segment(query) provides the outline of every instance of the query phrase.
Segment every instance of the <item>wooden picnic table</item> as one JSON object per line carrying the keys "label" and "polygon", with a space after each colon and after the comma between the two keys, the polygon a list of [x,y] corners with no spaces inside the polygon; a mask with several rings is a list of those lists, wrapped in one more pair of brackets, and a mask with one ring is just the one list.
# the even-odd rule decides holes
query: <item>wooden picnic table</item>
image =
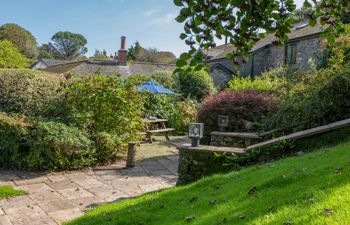
{"label": "wooden picnic table", "polygon": [[173,128],[167,128],[165,124],[168,120],[164,119],[155,119],[153,120],[147,119],[146,122],[147,123],[146,128],[146,132],[144,132],[147,137],[149,143],[153,143],[152,136],[153,135],[159,133],[164,133],[165,136],[167,140],[170,140],[169,135],[170,132],[176,130]]}

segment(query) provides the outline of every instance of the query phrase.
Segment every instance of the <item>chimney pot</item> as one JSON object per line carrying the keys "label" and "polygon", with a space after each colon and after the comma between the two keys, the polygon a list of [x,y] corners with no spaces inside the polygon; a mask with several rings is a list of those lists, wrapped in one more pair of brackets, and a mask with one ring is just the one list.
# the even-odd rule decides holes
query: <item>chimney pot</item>
{"label": "chimney pot", "polygon": [[126,49],[126,38],[127,37],[123,36],[121,38],[121,49],[124,50]]}
{"label": "chimney pot", "polygon": [[126,38],[127,37],[123,36],[121,38],[121,47],[119,51],[118,52],[118,62],[119,66],[125,66],[127,65],[128,51],[126,49]]}

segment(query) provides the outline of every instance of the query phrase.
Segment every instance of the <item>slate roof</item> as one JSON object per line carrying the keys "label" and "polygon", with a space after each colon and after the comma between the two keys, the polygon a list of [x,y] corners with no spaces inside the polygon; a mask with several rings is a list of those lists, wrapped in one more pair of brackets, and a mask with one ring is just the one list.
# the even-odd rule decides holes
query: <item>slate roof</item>
{"label": "slate roof", "polygon": [[[310,36],[312,36],[319,35],[323,30],[322,26],[321,25],[317,25],[313,27],[309,26],[310,25],[303,26],[303,23],[297,23],[299,24],[295,24],[292,30],[288,35],[289,39],[288,42],[291,42],[302,38],[306,38]],[[227,54],[236,50],[235,46],[229,44],[226,48],[225,45],[221,45],[217,47],[212,49],[209,49],[208,52],[209,53],[206,55],[210,57],[209,61],[214,60],[225,58],[226,58]],[[252,48],[251,52],[253,53],[259,50],[272,44],[272,42],[277,39],[276,38],[273,34],[267,34],[266,37],[257,42],[255,46]]]}
{"label": "slate roof", "polygon": [[57,65],[63,64],[71,62],[70,60],[64,60],[48,59],[40,59],[40,60],[32,66],[35,67],[35,65],[36,65],[41,62],[42,63],[46,65],[46,67]]}
{"label": "slate roof", "polygon": [[172,71],[176,69],[176,65],[170,64],[159,64],[143,62],[128,62],[128,66],[119,66],[118,61],[112,60],[95,61],[93,60],[84,60],[86,61],[72,62],[68,63],[59,65],[51,66],[44,69],[43,70],[48,72],[57,73],[61,74],[62,73],[72,72],[81,75],[95,75],[97,71],[105,75],[112,75],[119,74],[123,78],[133,75],[151,75],[158,71]]}

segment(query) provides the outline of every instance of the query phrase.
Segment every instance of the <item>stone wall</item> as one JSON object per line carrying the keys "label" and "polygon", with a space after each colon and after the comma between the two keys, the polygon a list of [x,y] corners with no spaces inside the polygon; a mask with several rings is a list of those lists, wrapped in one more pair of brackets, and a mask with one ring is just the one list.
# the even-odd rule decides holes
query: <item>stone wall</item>
{"label": "stone wall", "polygon": [[[253,70],[254,75],[259,75],[267,71],[277,67],[283,66],[285,63],[285,56],[286,46],[279,46],[269,45],[269,46],[257,51],[254,55],[254,66]],[[315,60],[317,55],[321,55],[320,54],[322,50],[321,43],[322,39],[316,37],[301,39],[292,43],[297,45],[297,55],[296,64],[290,66],[297,71],[304,73],[311,69],[310,63]]]}
{"label": "stone wall", "polygon": [[219,89],[223,89],[227,87],[227,83],[233,78],[232,74],[229,73],[219,67],[216,67],[210,71],[210,75],[212,76],[215,86],[221,88]]}
{"label": "stone wall", "polygon": [[193,182],[204,177],[237,169],[251,165],[272,161],[293,155],[300,155],[313,150],[335,145],[341,142],[350,140],[350,119],[343,121],[297,133],[250,146],[247,148],[237,148],[206,146],[202,146],[195,148],[187,146],[183,146],[179,147],[179,161],[178,172],[179,176],[178,183],[180,185]]}
{"label": "stone wall", "polygon": [[264,140],[261,137],[254,133],[241,133],[221,132],[212,132],[211,135],[211,140],[210,145],[214,146],[235,147],[244,148],[254,144],[256,144]]}
{"label": "stone wall", "polygon": [[[269,52],[267,56],[268,60],[268,64],[266,70],[270,70],[277,67],[281,67],[281,66],[285,65],[285,47],[283,46],[278,46],[270,45],[269,48]],[[256,74],[260,75],[259,73]]]}
{"label": "stone wall", "polygon": [[[231,165],[229,166],[225,164],[225,157],[222,155],[239,155],[243,153],[240,149],[231,149],[224,148],[220,150],[212,146],[204,146],[197,148],[193,148],[184,146],[179,148],[179,158],[178,175],[179,175],[177,184],[182,185],[190,183],[200,179],[206,176],[209,176],[218,173],[226,172],[232,169],[234,167]],[[235,154],[234,150],[238,150]]]}
{"label": "stone wall", "polygon": [[320,56],[322,52],[322,48],[321,44],[322,40],[321,38],[309,38],[311,39],[300,40],[297,44],[297,63],[291,67],[298,70],[301,72],[305,72],[310,70],[311,69],[311,65],[310,63],[315,60],[316,60],[316,56]]}

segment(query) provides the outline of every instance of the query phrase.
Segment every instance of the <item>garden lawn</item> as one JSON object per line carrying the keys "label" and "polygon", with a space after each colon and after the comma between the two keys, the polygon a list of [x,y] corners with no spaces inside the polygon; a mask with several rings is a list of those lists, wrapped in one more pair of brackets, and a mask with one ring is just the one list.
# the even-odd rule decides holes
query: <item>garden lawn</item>
{"label": "garden lawn", "polygon": [[25,192],[20,190],[16,190],[14,189],[10,186],[0,186],[0,200],[1,198],[17,196],[21,195],[25,195],[27,193]]}
{"label": "garden lawn", "polygon": [[350,141],[329,149],[324,149],[298,157],[293,157],[260,166],[253,166],[240,171],[206,178],[188,186],[178,187],[145,195],[138,198],[101,206],[89,212],[84,216],[67,224],[71,225],[76,224],[92,225],[109,224],[118,224],[122,225],[133,224],[157,225],[200,224],[206,225],[225,224],[255,224],[259,225],[268,224],[313,224],[317,225],[324,224],[330,225],[350,224]]}

